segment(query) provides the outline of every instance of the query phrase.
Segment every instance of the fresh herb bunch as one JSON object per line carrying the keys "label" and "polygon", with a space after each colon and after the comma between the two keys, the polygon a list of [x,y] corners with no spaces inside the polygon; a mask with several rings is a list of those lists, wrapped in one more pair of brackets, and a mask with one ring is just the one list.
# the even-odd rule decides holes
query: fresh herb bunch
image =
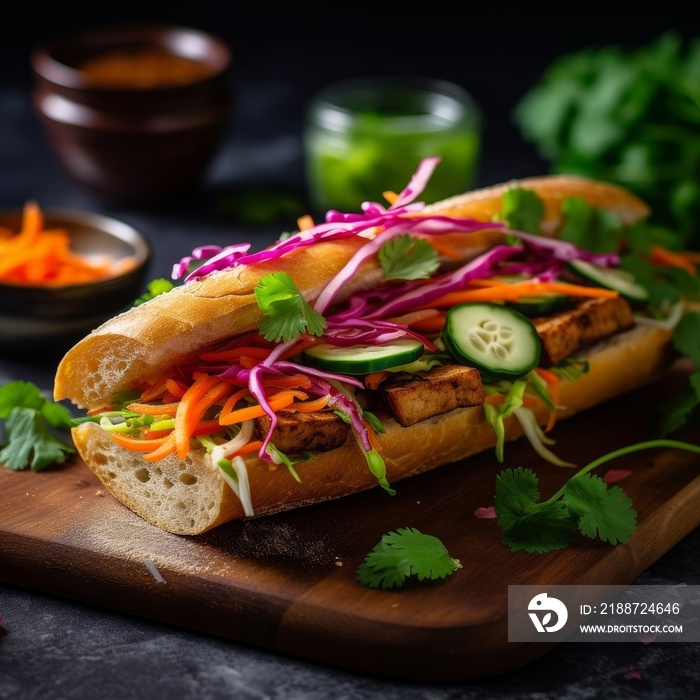
{"label": "fresh herb bunch", "polygon": [[525,139],[533,143],[555,172],[580,174],[622,185],[642,197],[652,208],[657,240],[672,248],[700,249],[700,39],[693,39],[685,44],[677,34],[669,32],[635,51],[612,45],[567,54],[554,61],[514,108],[513,117]]}

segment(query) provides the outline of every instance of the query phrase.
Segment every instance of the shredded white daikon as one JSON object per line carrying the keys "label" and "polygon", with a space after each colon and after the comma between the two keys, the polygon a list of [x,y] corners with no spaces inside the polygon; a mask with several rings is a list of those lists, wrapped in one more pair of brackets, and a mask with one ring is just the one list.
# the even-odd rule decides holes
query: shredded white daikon
{"label": "shredded white daikon", "polygon": [[514,413],[520,423],[527,438],[535,450],[542,458],[555,465],[565,467],[575,467],[575,464],[562,460],[546,447],[545,443],[552,445],[555,441],[548,437],[540,427],[535,416],[532,411],[523,407],[514,408]]}
{"label": "shredded white daikon", "polygon": [[214,447],[211,453],[211,458],[215,465],[219,466],[222,477],[240,501],[246,516],[253,517],[254,511],[247,469],[244,460],[239,456],[234,457],[230,462],[236,476],[235,480],[219,465],[222,460],[228,461],[231,456],[249,442],[254,430],[254,420],[243,421],[237,435],[231,440],[226,443]]}

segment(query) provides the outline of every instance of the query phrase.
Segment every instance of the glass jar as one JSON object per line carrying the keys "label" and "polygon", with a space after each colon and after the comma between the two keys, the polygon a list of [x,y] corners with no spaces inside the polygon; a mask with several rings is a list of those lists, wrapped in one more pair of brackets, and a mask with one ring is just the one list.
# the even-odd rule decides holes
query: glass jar
{"label": "glass jar", "polygon": [[345,212],[359,211],[362,201],[386,202],[382,194],[387,191],[399,192],[405,188],[422,159],[438,155],[442,159],[419,200],[429,203],[466,191],[473,185],[480,152],[481,130],[480,111],[469,93],[454,83],[433,78],[376,76],[332,84],[313,97],[307,109],[304,142],[305,163],[310,204],[318,215],[332,208]]}

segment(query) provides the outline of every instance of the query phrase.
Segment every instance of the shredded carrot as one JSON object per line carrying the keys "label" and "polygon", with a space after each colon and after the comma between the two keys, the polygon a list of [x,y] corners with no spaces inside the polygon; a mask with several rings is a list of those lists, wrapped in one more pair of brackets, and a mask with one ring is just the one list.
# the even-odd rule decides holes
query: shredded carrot
{"label": "shredded carrot", "polygon": [[617,291],[590,286],[585,286],[566,283],[527,281],[522,283],[505,284],[477,289],[468,289],[448,293],[420,308],[445,307],[450,307],[460,303],[482,301],[517,301],[526,296],[534,296],[545,293],[556,293],[565,295],[595,298],[611,298],[620,295]]}
{"label": "shredded carrot", "polygon": [[367,429],[370,446],[378,452],[382,452],[382,447],[373,428],[363,416],[362,420],[365,427]]}
{"label": "shredded carrot", "polygon": [[673,266],[685,269],[692,275],[697,274],[697,270],[696,265],[693,261],[690,256],[683,252],[672,251],[660,245],[652,245],[650,261],[657,266]]}
{"label": "shredded carrot", "polygon": [[177,449],[175,432],[173,432],[164,439],[161,445],[154,450],[143,455],[143,459],[152,463],[163,459],[171,454],[175,453]]}
{"label": "shredded carrot", "polygon": [[263,442],[258,440],[248,443],[231,455],[231,457],[242,456],[259,450],[262,446]]}
{"label": "shredded carrot", "polygon": [[384,381],[390,374],[386,371],[381,370],[366,375],[364,379],[365,386],[369,389],[376,390],[383,380]]}
{"label": "shredded carrot", "polygon": [[435,315],[422,319],[416,321],[411,324],[411,328],[422,333],[438,333],[442,331],[444,327],[446,318],[446,312],[442,311]]}
{"label": "shredded carrot", "polygon": [[306,349],[321,341],[322,340],[318,337],[309,336],[302,339],[289,349],[280,355],[279,359],[284,360],[294,356],[302,352]]}
{"label": "shredded carrot", "polygon": [[163,415],[174,416],[180,403],[161,404],[155,404],[133,403],[127,405],[127,409],[136,413],[148,415]]}
{"label": "shredded carrot", "polygon": [[387,201],[390,205],[392,205],[396,202],[398,198],[398,194],[392,191],[384,191],[383,196]]}
{"label": "shredded carrot", "polygon": [[313,412],[322,410],[328,403],[330,399],[330,395],[327,395],[311,401],[296,402],[292,405],[293,411],[304,412]]}
{"label": "shredded carrot", "polygon": [[41,286],[53,286],[79,284],[112,277],[132,269],[136,263],[135,257],[129,256],[117,260],[110,256],[89,256],[80,254],[72,250],[70,246],[71,240],[68,232],[65,228],[49,229],[44,228],[44,217],[36,201],[29,201],[24,204],[20,231],[16,234],[0,236],[0,279],[14,284]]}
{"label": "shredded carrot", "polygon": [[556,413],[560,398],[560,377],[550,370],[538,367],[534,369],[538,375],[544,379],[548,386],[551,400],[555,408],[550,413],[549,419],[545,429],[547,433],[554,427],[556,420]]}
{"label": "shredded carrot", "polygon": [[[229,425],[264,416],[265,411],[261,404],[255,404],[250,406],[235,410],[227,411],[225,406],[222,410],[219,417],[219,423],[222,425]],[[268,399],[268,403],[271,409],[275,412],[292,404],[296,398],[308,398],[305,393],[294,390],[283,390]]]}
{"label": "shredded carrot", "polygon": [[461,260],[464,256],[464,254],[454,248],[447,245],[442,241],[437,240],[437,236],[433,236],[430,240],[431,244],[436,251],[450,258],[457,260]]}
{"label": "shredded carrot", "polygon": [[165,382],[165,386],[170,395],[180,398],[183,396],[187,388],[185,384],[169,377]]}
{"label": "shredded carrot", "polygon": [[277,376],[271,375],[262,381],[265,388],[307,389],[311,387],[312,381],[308,375],[298,374],[300,375],[285,375]]}
{"label": "shredded carrot", "polygon": [[177,454],[181,460],[185,460],[189,451],[189,441],[192,433],[206,410],[211,404],[202,410],[201,406],[207,403],[207,395],[212,389],[222,383],[218,377],[205,374],[201,374],[187,390],[179,403],[175,418],[176,418],[174,434]]}
{"label": "shredded carrot", "polygon": [[146,452],[150,452],[157,448],[161,447],[165,441],[164,438],[142,439],[120,433],[112,433],[110,436],[113,442],[120,446],[133,451]]}
{"label": "shredded carrot", "polygon": [[309,214],[300,216],[297,220],[297,224],[300,231],[304,231],[314,227],[314,220]]}
{"label": "shredded carrot", "polygon": [[412,311],[405,314],[387,319],[393,323],[401,325],[412,326],[416,323],[442,314],[440,310],[433,308],[425,308],[416,311]]}

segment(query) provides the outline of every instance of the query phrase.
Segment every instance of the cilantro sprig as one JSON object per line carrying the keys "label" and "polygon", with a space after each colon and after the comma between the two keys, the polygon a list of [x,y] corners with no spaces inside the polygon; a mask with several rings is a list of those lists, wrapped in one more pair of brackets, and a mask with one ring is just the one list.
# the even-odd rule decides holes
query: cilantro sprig
{"label": "cilantro sprig", "polygon": [[30,468],[34,471],[39,471],[55,464],[62,464],[71,454],[75,453],[75,448],[55,435],[52,430],[69,430],[72,424],[70,412],[62,405],[48,400],[41,395],[39,387],[32,383],[19,380],[0,386],[0,419],[4,421],[5,440],[0,451],[0,463],[9,469],[20,470]]}
{"label": "cilantro sprig", "polygon": [[356,574],[356,580],[361,584],[371,588],[381,588],[386,590],[403,585],[408,577],[416,577],[419,581],[444,579],[462,567],[458,559],[452,558],[442,542],[436,537],[424,534],[415,528],[398,528],[397,530],[384,534],[379,542],[365,558],[358,568]]}
{"label": "cilantro sprig", "polygon": [[570,545],[578,532],[592,539],[599,539],[614,545],[627,542],[637,527],[637,514],[630,499],[618,485],[609,486],[599,477],[589,472],[605,463],[631,453],[654,448],[669,448],[680,449],[700,454],[700,446],[676,440],[658,439],[633,444],[608,453],[591,462],[576,473],[549,499],[540,502],[539,479],[531,469],[518,468],[505,470],[497,476],[494,506],[498,522],[504,533],[504,543],[514,551],[524,551],[530,553],[543,553],[563,549]]}
{"label": "cilantro sprig", "polygon": [[439,267],[439,260],[437,251],[429,241],[404,233],[384,243],[378,252],[378,258],[386,279],[399,279],[412,280],[429,278]]}
{"label": "cilantro sprig", "polygon": [[133,306],[138,306],[160,295],[171,291],[175,285],[170,280],[163,278],[156,278],[147,283],[147,291],[133,301]]}
{"label": "cilantro sprig", "polygon": [[254,290],[257,303],[264,312],[264,318],[260,325],[260,331],[267,341],[284,342],[297,338],[304,332],[320,337],[327,325],[326,320],[308,304],[289,274],[285,272],[273,272],[260,278]]}

